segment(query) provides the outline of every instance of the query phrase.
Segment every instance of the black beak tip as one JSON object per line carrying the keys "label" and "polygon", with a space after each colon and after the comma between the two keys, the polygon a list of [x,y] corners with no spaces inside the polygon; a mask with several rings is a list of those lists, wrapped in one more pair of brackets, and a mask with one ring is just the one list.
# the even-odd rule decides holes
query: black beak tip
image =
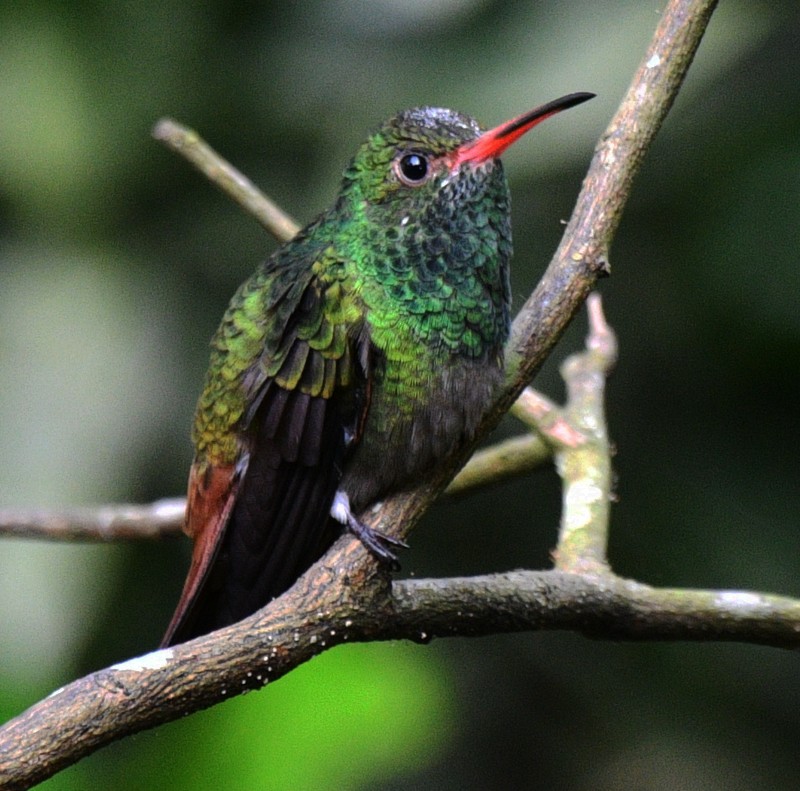
{"label": "black beak tip", "polygon": [[567,109],[576,106],[596,97],[596,94],[591,92],[577,92],[564,97],[564,109]]}

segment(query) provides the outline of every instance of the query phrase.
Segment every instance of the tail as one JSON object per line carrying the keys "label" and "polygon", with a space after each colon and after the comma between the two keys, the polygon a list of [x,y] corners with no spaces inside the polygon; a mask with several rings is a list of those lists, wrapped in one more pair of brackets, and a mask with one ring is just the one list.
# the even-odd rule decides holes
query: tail
{"label": "tail", "polygon": [[315,464],[309,464],[300,459],[290,462],[275,441],[262,442],[250,456],[244,472],[232,466],[226,467],[193,465],[190,476],[186,531],[195,541],[191,566],[179,603],[160,646],[167,647],[192,639],[236,622],[252,614],[285,591],[326,552],[341,532],[342,526],[330,517],[330,509],[339,480],[344,444],[343,433],[332,419]]}

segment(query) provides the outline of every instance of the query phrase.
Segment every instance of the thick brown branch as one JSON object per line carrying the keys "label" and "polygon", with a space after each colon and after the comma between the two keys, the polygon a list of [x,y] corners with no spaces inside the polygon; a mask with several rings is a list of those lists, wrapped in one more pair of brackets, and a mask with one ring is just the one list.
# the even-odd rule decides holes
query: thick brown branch
{"label": "thick brown branch", "polygon": [[508,389],[497,405],[499,413],[506,411],[538,369],[599,277],[610,272],[609,249],[623,212],[635,177],[678,92],[699,45],[709,19],[716,5],[716,0],[673,0],[668,3],[646,53],[618,110],[598,143],[574,211],[563,235],[561,244],[544,275],[515,320],[507,353]]}
{"label": "thick brown branch", "polygon": [[154,726],[271,682],[320,652],[344,642],[407,639],[425,642],[436,636],[471,636],[502,632],[567,629],[602,638],[633,639],[738,640],[788,648],[800,648],[800,602],[766,594],[734,591],[660,590],[608,575],[579,575],[555,571],[520,572],[463,579],[399,581],[390,588],[380,583],[364,596],[366,553],[353,539],[343,539],[326,559],[301,579],[291,591],[248,620],[176,648],[158,651],[95,673],[71,683],[4,726],[0,739],[0,787],[9,790],[26,788],[120,736]]}

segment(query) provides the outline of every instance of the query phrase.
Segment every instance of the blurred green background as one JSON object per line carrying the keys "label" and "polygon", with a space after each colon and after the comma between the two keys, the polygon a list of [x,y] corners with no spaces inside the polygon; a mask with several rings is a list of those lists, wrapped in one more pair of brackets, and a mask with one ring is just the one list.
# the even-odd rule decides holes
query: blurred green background
{"label": "blurred green background", "polygon": [[[50,506],[148,500],[183,493],[190,456],[188,428],[207,358],[207,342],[236,286],[275,245],[260,228],[186,165],[148,137],[153,122],[166,113],[194,127],[302,222],[333,200],[341,170],[367,131],[397,109],[425,103],[455,107],[491,125],[563,93],[591,89],[599,98],[542,126],[505,156],[514,199],[516,307],[527,296],[558,240],[592,151],[647,45],[664,2],[492,2],[488,0],[380,0],[274,3],[160,1],[121,3],[32,1],[0,8],[0,505]],[[652,584],[762,589],[800,597],[799,467],[800,278],[797,259],[800,198],[800,11],[796,0],[729,0],[721,4],[685,86],[641,174],[612,252],[613,277],[601,284],[609,317],[619,334],[622,358],[609,388],[609,423],[616,445],[619,501],[613,511],[611,557],[616,570]],[[48,789],[470,789],[661,790],[797,789],[800,768],[800,667],[794,654],[749,646],[604,644],[565,633],[441,640],[427,647],[399,644],[340,647],[261,692],[110,746],[43,785]],[[184,581],[188,541],[157,543],[67,546],[5,540],[0,545],[0,714],[5,720],[78,675],[155,647]],[[467,499],[440,503],[416,532],[403,561],[405,574],[447,575],[547,565],[559,514],[559,481],[548,470]],[[582,342],[582,316],[537,381],[537,387],[561,398],[556,363]]]}

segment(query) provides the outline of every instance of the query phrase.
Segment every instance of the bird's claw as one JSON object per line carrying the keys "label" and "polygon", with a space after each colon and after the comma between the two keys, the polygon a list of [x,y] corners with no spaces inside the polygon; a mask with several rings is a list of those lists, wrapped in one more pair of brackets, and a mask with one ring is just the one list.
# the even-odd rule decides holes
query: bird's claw
{"label": "bird's claw", "polygon": [[388,565],[391,570],[397,571],[401,568],[397,555],[392,548],[409,548],[408,544],[401,539],[385,534],[366,525],[350,513],[347,520],[347,528],[377,560]]}

